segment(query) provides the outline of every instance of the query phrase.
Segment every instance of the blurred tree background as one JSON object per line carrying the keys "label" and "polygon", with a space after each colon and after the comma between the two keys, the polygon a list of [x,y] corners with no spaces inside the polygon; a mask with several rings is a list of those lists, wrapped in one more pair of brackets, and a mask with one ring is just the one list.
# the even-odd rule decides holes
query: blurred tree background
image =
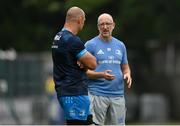
{"label": "blurred tree background", "polygon": [[180,29],[180,20],[179,16],[180,8],[180,0],[174,0],[170,2],[167,0],[145,1],[143,0],[101,0],[96,1],[82,0],[20,0],[16,1],[12,0],[0,1],[0,13],[1,17],[0,24],[0,32],[1,48],[5,49],[13,47],[18,51],[28,52],[35,51],[45,51],[50,50],[50,46],[54,36],[56,32],[62,28],[64,21],[66,11],[69,7],[74,6],[78,6],[82,8],[86,13],[86,18],[87,18],[85,26],[83,30],[80,34],[80,37],[85,41],[94,36],[98,33],[96,25],[99,14],[106,12],[112,14],[116,23],[116,27],[114,33],[116,37],[122,40],[127,44],[128,48],[140,49],[141,51],[145,50],[146,42],[150,39],[158,39],[162,45],[173,39],[179,40]]}
{"label": "blurred tree background", "polygon": [[[180,76],[180,15],[179,17],[180,9],[180,0],[135,0],[59,0],[1,0],[0,3],[0,49],[5,50],[13,48],[19,53],[32,53],[51,52],[51,44],[55,35],[63,26],[66,12],[69,7],[77,6],[83,9],[86,14],[86,19],[84,29],[78,34],[84,42],[85,42],[98,34],[97,25],[97,19],[100,14],[105,12],[112,15],[116,24],[113,34],[115,37],[123,41],[127,47],[129,62],[132,69],[133,82],[133,86],[130,92],[134,92],[140,96],[146,93],[158,93],[162,94],[167,98],[169,106],[168,116],[174,120],[180,120],[180,94],[179,90]],[[142,114],[137,109],[133,108],[132,110],[137,110],[136,115],[133,115],[133,119],[129,117],[128,118],[133,121],[134,117],[143,118]],[[41,62],[36,66],[40,69]],[[128,108],[135,105],[130,103],[126,105],[132,105]],[[24,67],[26,67],[28,63],[24,63]],[[44,56],[46,60],[51,61]],[[21,64],[18,68],[22,68]],[[7,69],[3,67],[5,72]],[[12,85],[16,78],[15,76]],[[30,73],[35,76],[33,72]],[[28,68],[32,71],[31,67]],[[12,68],[15,68],[15,64]],[[23,75],[25,73],[19,73]],[[33,82],[28,85],[32,85]],[[131,98],[130,102],[133,102]],[[131,114],[131,108],[129,112]],[[27,61],[30,65],[29,61]]]}

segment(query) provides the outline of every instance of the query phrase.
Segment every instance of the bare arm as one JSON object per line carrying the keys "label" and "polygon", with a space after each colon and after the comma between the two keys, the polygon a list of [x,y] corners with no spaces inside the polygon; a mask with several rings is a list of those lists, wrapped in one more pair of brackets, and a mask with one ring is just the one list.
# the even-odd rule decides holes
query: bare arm
{"label": "bare arm", "polygon": [[91,79],[104,78],[108,80],[112,80],[115,79],[115,76],[109,73],[113,71],[109,70],[106,70],[102,72],[97,72],[90,70],[89,69],[86,73],[89,78]]}
{"label": "bare arm", "polygon": [[128,64],[124,64],[121,66],[124,77],[124,78],[126,81],[128,85],[128,88],[131,88],[132,81],[130,68]]}
{"label": "bare arm", "polygon": [[82,64],[82,66],[84,69],[88,69],[93,70],[96,68],[97,62],[96,64],[96,59],[93,55],[88,52],[86,52],[86,54],[79,59],[80,65]]}

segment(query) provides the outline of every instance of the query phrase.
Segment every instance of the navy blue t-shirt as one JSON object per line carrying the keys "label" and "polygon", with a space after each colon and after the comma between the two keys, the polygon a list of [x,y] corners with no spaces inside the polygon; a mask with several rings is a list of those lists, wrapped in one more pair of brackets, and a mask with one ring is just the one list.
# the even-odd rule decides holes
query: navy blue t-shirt
{"label": "navy blue t-shirt", "polygon": [[87,52],[87,51],[84,46],[84,44],[80,39],[80,38],[76,36],[69,31],[65,29],[64,29],[55,35],[51,49],[52,48],[53,69],[53,76],[55,84],[55,88],[58,96],[68,96],[87,95],[88,93],[88,89],[86,82],[86,78],[87,80],[86,74],[84,70],[79,68],[79,67],[77,64],[77,60]]}

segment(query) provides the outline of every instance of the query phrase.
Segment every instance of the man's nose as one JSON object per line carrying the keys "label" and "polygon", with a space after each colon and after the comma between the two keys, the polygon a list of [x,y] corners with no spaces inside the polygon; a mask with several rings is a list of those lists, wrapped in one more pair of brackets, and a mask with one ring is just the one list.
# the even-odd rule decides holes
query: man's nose
{"label": "man's nose", "polygon": [[106,25],[105,23],[103,27],[105,28],[103,29],[105,29],[109,28],[108,27],[107,23]]}

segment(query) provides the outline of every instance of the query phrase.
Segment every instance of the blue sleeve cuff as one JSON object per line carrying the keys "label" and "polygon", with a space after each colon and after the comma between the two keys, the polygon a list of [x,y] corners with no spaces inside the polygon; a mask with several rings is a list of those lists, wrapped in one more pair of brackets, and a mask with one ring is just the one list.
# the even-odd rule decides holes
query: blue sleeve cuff
{"label": "blue sleeve cuff", "polygon": [[77,59],[81,58],[81,57],[88,51],[85,49],[83,50],[79,53],[76,55]]}

